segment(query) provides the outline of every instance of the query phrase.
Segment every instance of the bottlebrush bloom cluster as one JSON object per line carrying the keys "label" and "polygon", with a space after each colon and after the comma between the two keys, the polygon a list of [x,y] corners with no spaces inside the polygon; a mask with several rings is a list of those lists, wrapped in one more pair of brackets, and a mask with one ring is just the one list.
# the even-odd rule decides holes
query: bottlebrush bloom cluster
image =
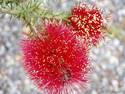
{"label": "bottlebrush bloom cluster", "polygon": [[80,94],[84,93],[81,91],[85,88],[88,81],[87,76],[88,78],[88,72],[89,74],[91,68],[90,67],[91,65],[88,58],[88,51],[87,46],[82,44],[80,41],[76,40],[76,38],[72,32],[72,28],[63,24],[62,23],[53,21],[53,22],[47,21],[49,22],[45,22],[44,27],[44,33],[46,34],[41,33],[39,38],[37,37],[36,37],[29,39],[23,39],[21,42],[23,52],[24,56],[24,62],[23,64],[26,70],[30,77],[39,88],[39,89],[43,89],[47,94]]}
{"label": "bottlebrush bloom cluster", "polygon": [[73,30],[76,35],[76,36],[80,36],[86,40],[90,43],[94,45],[97,45],[98,44],[100,39],[102,39],[102,38],[104,34],[105,33],[101,31],[101,29],[103,25],[103,19],[104,21],[103,17],[102,12],[100,9],[93,5],[93,6],[89,4],[85,3],[81,3],[76,6],[72,8],[71,15],[69,18],[70,25],[71,24],[74,28],[74,30]]}
{"label": "bottlebrush bloom cluster", "polygon": [[22,49],[23,53],[24,62],[23,64],[25,69],[38,88],[44,90],[44,94],[82,94],[85,87],[88,82],[88,76],[90,72],[91,68],[91,64],[89,60],[88,52],[89,48],[89,44],[97,45],[104,35],[104,32],[101,31],[103,24],[104,19],[101,11],[95,6],[90,5],[85,3],[81,3],[71,9],[71,14],[67,19],[66,21],[46,20],[44,17],[42,25],[38,26],[41,28],[36,27],[37,29],[37,36],[31,37],[33,38],[23,39],[21,42]]}

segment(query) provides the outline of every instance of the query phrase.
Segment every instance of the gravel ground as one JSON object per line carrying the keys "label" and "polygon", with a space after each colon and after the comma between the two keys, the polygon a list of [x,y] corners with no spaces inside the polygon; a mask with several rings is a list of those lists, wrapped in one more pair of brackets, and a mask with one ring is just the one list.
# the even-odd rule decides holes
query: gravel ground
{"label": "gravel ground", "polygon": [[[14,19],[10,20],[10,18],[7,14],[5,17],[0,16],[0,94],[41,94],[28,78],[26,75],[24,70],[21,64],[21,58],[20,54],[21,54],[19,46],[19,40],[21,36],[20,32],[22,28],[22,26],[20,22]],[[94,71],[91,78],[92,82],[85,94],[125,94],[125,45],[125,41],[114,38],[108,37],[97,47],[92,49],[90,56],[93,64],[94,66]],[[99,5],[103,8],[107,8],[112,10],[113,12],[113,22],[124,26],[122,22],[125,16],[125,0],[96,0]],[[65,4],[67,3],[63,2],[62,2],[64,7],[66,6]],[[67,4],[71,4],[72,1],[69,0],[70,3]],[[124,28],[123,30],[122,28],[123,32],[125,32]],[[96,1],[94,0],[88,0],[91,1]]]}

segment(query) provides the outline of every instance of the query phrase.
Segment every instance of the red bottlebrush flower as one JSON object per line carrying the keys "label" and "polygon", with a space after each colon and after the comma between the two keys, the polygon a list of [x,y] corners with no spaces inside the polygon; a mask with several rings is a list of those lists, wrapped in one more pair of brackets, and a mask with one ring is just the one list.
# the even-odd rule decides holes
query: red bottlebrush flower
{"label": "red bottlebrush flower", "polygon": [[74,28],[74,31],[77,36],[81,36],[85,39],[88,39],[90,43],[94,44],[95,46],[103,36],[103,32],[101,32],[101,29],[103,25],[103,19],[104,21],[103,16],[101,10],[99,9],[95,6],[93,6],[89,4],[84,3],[80,3],[80,4],[74,7],[71,12],[72,13],[70,18],[69,16],[69,21]]}
{"label": "red bottlebrush flower", "polygon": [[21,43],[24,56],[24,61],[23,65],[30,77],[38,87],[39,89],[43,89],[47,94],[80,94],[86,86],[86,84],[88,80],[87,76],[90,71],[90,65],[89,60],[87,54],[88,52],[85,46],[79,44],[78,40],[74,37],[70,30],[72,30],[70,28],[59,22],[47,22],[44,27],[45,27],[44,31],[46,32],[46,38],[42,33],[40,38],[36,37],[32,39],[23,39]]}

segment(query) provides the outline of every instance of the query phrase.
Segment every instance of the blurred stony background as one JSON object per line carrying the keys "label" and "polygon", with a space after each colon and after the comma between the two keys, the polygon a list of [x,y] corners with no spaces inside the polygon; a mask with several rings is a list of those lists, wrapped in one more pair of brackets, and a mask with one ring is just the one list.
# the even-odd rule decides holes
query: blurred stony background
{"label": "blurred stony background", "polygon": [[[112,11],[113,19],[113,23],[111,26],[111,32],[112,34],[105,39],[98,47],[92,49],[92,51],[90,55],[93,64],[95,68],[91,78],[92,78],[92,82],[88,89],[84,94],[125,94],[125,36],[125,5],[125,0],[83,0],[81,1],[95,2],[101,7],[105,10],[105,9],[110,10]],[[41,94],[28,78],[25,73],[21,64],[21,58],[20,54],[21,54],[19,46],[19,40],[21,36],[22,25],[21,22],[20,22],[15,19],[11,19],[10,21],[10,16],[8,15],[4,16],[0,15],[0,94]],[[57,9],[63,9],[63,10],[67,9],[71,6],[72,6],[73,2],[75,2],[78,0],[57,0],[61,2],[54,2],[54,0],[47,0],[50,1],[46,4],[54,8],[55,10],[57,7],[61,7]]]}

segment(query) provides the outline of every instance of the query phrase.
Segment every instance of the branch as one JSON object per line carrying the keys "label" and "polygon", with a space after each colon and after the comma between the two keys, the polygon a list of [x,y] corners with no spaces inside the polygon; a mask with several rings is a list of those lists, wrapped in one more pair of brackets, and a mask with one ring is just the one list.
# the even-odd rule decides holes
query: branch
{"label": "branch", "polygon": [[4,9],[0,9],[0,13],[3,14],[7,14],[16,15],[17,12],[14,10]]}
{"label": "branch", "polygon": [[0,13],[7,14],[9,14],[17,18],[22,21],[28,26],[29,26],[30,30],[35,32],[32,27],[35,26],[35,25],[38,21],[40,18],[51,19],[49,18],[54,18],[59,19],[66,20],[66,19],[69,15],[69,14],[65,12],[61,12],[59,13],[55,11],[49,10],[43,7],[42,4],[43,6],[42,2],[41,2],[37,0],[27,0],[24,2],[19,2],[21,0],[16,1],[18,0],[6,0],[2,0],[2,3],[0,0]]}

